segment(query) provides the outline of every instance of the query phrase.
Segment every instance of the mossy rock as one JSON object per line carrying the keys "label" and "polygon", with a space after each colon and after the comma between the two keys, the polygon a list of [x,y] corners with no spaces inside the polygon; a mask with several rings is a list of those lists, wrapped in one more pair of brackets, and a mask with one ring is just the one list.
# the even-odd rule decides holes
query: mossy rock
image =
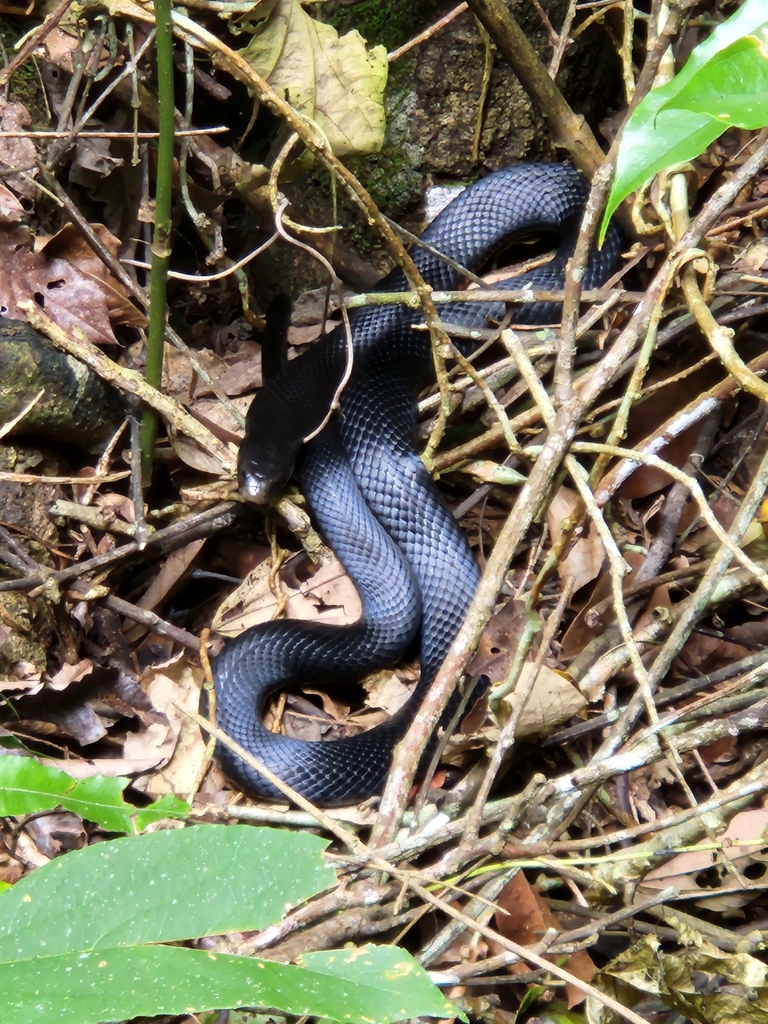
{"label": "mossy rock", "polygon": [[[485,80],[487,45],[471,12],[466,12],[392,64],[385,96],[387,127],[384,145],[379,153],[345,160],[383,212],[417,233],[422,229],[422,202],[425,185],[431,180],[470,183],[482,174],[522,160],[550,160],[558,158],[547,129],[508,65],[494,49],[486,95]],[[617,57],[600,25],[594,25],[569,52],[557,81],[574,108],[595,127],[605,115],[607,98],[622,87]],[[388,268],[389,253],[341,188],[337,190],[338,211],[334,211],[329,176],[318,167],[285,188],[300,221],[303,213],[312,224],[343,224],[339,239],[383,272]],[[371,46],[382,43],[390,50],[414,36],[443,12],[436,4],[372,0],[341,4],[328,0],[315,14],[342,32],[357,28]],[[278,287],[295,293],[324,282],[324,271],[296,253],[272,253],[267,293]],[[550,56],[550,38],[529,0],[512,0],[511,8],[545,62]],[[543,6],[555,26],[561,23],[568,0],[544,0]],[[479,133],[477,153],[472,152]]]}
{"label": "mossy rock", "polygon": [[[0,679],[25,679],[44,671],[54,632],[54,617],[47,600],[42,596],[32,598],[22,591],[0,592]],[[0,480],[0,518],[9,532],[38,564],[53,567],[51,552],[60,542],[58,532],[47,511],[62,491],[58,485],[42,483],[34,485],[14,480]],[[53,476],[61,473],[62,467],[58,456],[31,446],[0,445],[0,471],[11,473]],[[0,580],[16,579],[18,574],[5,567],[0,567]]]}
{"label": "mossy rock", "polygon": [[340,3],[328,0],[319,11],[320,19],[332,25],[342,34],[355,29],[372,45],[382,44],[390,51],[406,42],[437,16],[440,5],[436,0],[423,0],[419,4],[409,0],[359,0],[353,3]]}
{"label": "mossy rock", "polygon": [[[105,439],[113,430],[121,418],[121,404],[116,391],[78,360],[59,351],[44,337],[23,322],[0,317],[0,422],[7,423],[30,407],[15,428],[15,434],[32,434],[82,446],[89,446]],[[41,391],[41,397],[31,405]]]}

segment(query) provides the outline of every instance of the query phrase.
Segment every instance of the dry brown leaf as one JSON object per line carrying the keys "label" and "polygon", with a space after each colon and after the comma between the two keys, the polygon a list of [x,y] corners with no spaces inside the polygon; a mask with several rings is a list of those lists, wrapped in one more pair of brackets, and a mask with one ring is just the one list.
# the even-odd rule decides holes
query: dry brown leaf
{"label": "dry brown leaf", "polygon": [[5,224],[9,225],[18,224],[25,215],[24,208],[19,200],[5,185],[0,182],[0,224]]}
{"label": "dry brown leaf", "polygon": [[[593,524],[589,522],[577,540],[572,545],[566,557],[559,562],[558,571],[561,581],[570,577],[574,579],[574,592],[579,590],[598,576],[605,560],[605,551],[601,540]],[[576,491],[566,487],[561,487],[554,496],[547,511],[547,522],[555,545],[561,540],[563,533],[563,523],[574,511],[580,502]]]}
{"label": "dry brown leaf", "polygon": [[[242,435],[242,428],[222,402],[218,398],[204,397],[195,399],[190,403],[185,403],[198,419],[218,436],[224,440],[230,440],[239,439]],[[230,397],[232,403],[244,418],[253,398],[252,394],[242,396]]]}
{"label": "dry brown leaf", "polygon": [[108,727],[112,725],[111,718],[99,715],[91,703],[85,702],[66,712],[42,712],[47,715],[45,720],[37,719],[32,717],[18,721],[17,726],[21,734],[60,738],[63,736],[72,738],[81,746],[87,746],[106,737]]}
{"label": "dry brown leaf", "polygon": [[73,812],[63,811],[55,811],[30,817],[29,821],[25,823],[25,829],[43,855],[50,859],[75,849],[82,849],[87,843],[88,838],[81,817]]}
{"label": "dry brown leaf", "polygon": [[[384,717],[391,716],[398,712],[409,699],[413,691],[413,682],[410,686],[396,673],[389,670],[383,670],[365,678],[363,683],[366,693],[365,706],[387,713]],[[370,722],[370,717],[365,717],[366,724]]]}
{"label": "dry brown leaf", "polygon": [[[597,636],[616,620],[613,608],[613,591],[611,573],[605,570],[597,579],[586,604],[578,613],[567,629],[561,641],[562,656],[566,659],[576,656]],[[633,572],[623,580],[623,589],[631,586],[634,574],[642,563],[644,556],[639,552],[625,549],[623,556]],[[592,610],[597,603],[602,605],[608,601],[599,618],[594,615]],[[590,701],[598,700],[601,696],[592,692],[589,696]]]}
{"label": "dry brown leaf", "polygon": [[135,0],[106,0],[104,6],[113,17],[123,17],[140,22],[145,22],[154,23],[154,11],[153,4],[147,0],[140,0],[140,2],[135,2]]}
{"label": "dry brown leaf", "polygon": [[[640,462],[617,491],[617,497],[624,499],[642,499],[667,487],[673,482],[671,477],[661,469]],[[698,437],[700,428],[697,423],[673,438],[660,453],[664,460],[680,468],[684,465]],[[672,410],[668,405],[667,410],[671,416]],[[664,389],[665,394],[671,389]]]}
{"label": "dry brown leaf", "polygon": [[133,783],[149,795],[158,797],[170,792],[184,799],[190,796],[205,762],[206,742],[198,726],[182,712],[181,707],[197,713],[203,677],[202,668],[192,666],[186,658],[181,658],[173,665],[148,673],[142,680],[142,687],[156,710],[165,716],[167,724],[154,723],[137,733],[129,734],[124,745],[124,757],[130,760],[154,758],[155,765],[163,766],[162,770]]}
{"label": "dry brown leaf", "polygon": [[[167,343],[164,346],[162,386],[164,392],[185,401],[191,397],[194,388],[203,383],[196,374],[186,353]],[[196,361],[210,376],[218,381],[226,366],[225,361],[209,349],[203,349],[194,353]]]}
{"label": "dry brown leaf", "polygon": [[[246,345],[239,352],[225,360],[223,372],[217,377],[216,382],[220,389],[229,397],[238,396],[248,393],[250,398],[250,392],[262,385],[261,351],[254,346]],[[202,386],[201,382],[200,393],[206,393],[207,388]]]}
{"label": "dry brown leaf", "polygon": [[[219,398],[200,397],[210,395],[210,389],[201,379],[197,378],[187,356],[170,346],[166,346],[164,362],[164,390],[178,399],[221,439],[234,441],[242,435],[242,428]],[[248,357],[235,357],[232,361],[220,359],[207,349],[195,354],[198,361],[227,396],[235,396],[232,403],[244,417],[252,400],[252,394],[240,396],[240,390],[251,390],[261,382],[260,356],[252,351]],[[200,472],[218,476],[222,473],[220,464],[190,438],[185,435],[179,435],[170,430],[170,443],[174,452],[183,463]]]}
{"label": "dry brown leaf", "polygon": [[[349,707],[342,703],[334,702],[328,693],[305,685],[300,693],[287,694],[268,707],[263,720],[265,725],[273,732],[280,732],[291,738],[309,742],[319,742],[325,739],[335,740],[356,733],[358,729],[348,729],[346,724]],[[314,696],[320,700],[321,707],[317,707],[309,697]]]}
{"label": "dry brown leaf", "polygon": [[[724,854],[711,849],[694,849],[671,858],[668,862],[647,872],[640,885],[639,889],[656,891],[673,885],[680,892],[696,891],[709,893],[736,878],[729,874],[723,863],[723,855],[742,873],[751,866],[750,880],[762,888],[753,868],[759,865],[765,876],[768,823],[768,807],[737,813],[725,831],[718,838],[724,845]],[[751,901],[756,894],[747,892],[743,898],[735,893],[716,898],[720,910],[737,908]],[[715,900],[710,896],[703,905],[709,910],[714,910]]]}
{"label": "dry brown leaf", "polygon": [[495,614],[481,636],[476,653],[468,666],[468,672],[473,675],[486,675],[493,684],[501,682],[506,676],[513,657],[517,649],[524,630],[529,612],[523,601],[510,600]]}
{"label": "dry brown leaf", "polygon": [[24,870],[22,866],[17,859],[9,854],[2,848],[0,848],[0,883],[7,885],[13,885],[22,877]]}
{"label": "dry brown leaf", "polygon": [[77,37],[57,26],[47,32],[44,38],[43,43],[45,49],[46,63],[54,65],[71,75],[74,71],[74,65],[73,58],[78,48],[79,42]]}
{"label": "dry brown leaf", "polygon": [[[170,423],[168,425],[170,446],[177,457],[187,466],[207,475],[220,477],[222,473],[222,466],[220,461],[215,457],[211,455],[193,439],[183,434],[177,434]],[[192,498],[188,500],[207,500],[204,498],[198,499]]]}
{"label": "dry brown leaf", "polygon": [[[360,601],[354,586],[336,558],[328,554],[315,573],[303,582],[295,580],[293,585],[282,583],[287,600],[285,617],[292,619],[319,620],[341,624],[358,621],[361,613]],[[213,617],[212,628],[225,636],[232,637],[256,624],[272,620],[277,608],[277,601],[269,585],[270,565],[261,562],[220,606]],[[287,566],[302,565],[305,556],[300,555],[289,560]],[[283,569],[281,576],[286,577]]]}
{"label": "dry brown leaf", "polygon": [[[551,733],[555,727],[571,719],[585,707],[587,703],[572,681],[544,665],[540,671],[517,725],[515,736],[519,740],[526,740]],[[444,763],[459,766],[464,765],[466,751],[489,747],[497,742],[502,726],[485,699],[480,699],[462,722],[462,732],[453,736],[442,759]],[[526,688],[534,667],[531,662],[523,666],[517,692],[503,698],[505,722],[514,710],[520,702],[519,692]]]}
{"label": "dry brown leaf", "polygon": [[47,684],[50,689],[60,691],[67,689],[71,683],[79,681],[89,674],[93,671],[93,664],[91,660],[86,658],[79,661],[75,665],[63,664],[60,669],[51,676]]}
{"label": "dry brown leaf", "polygon": [[95,758],[87,760],[40,758],[41,764],[64,771],[73,778],[82,779],[96,776],[115,777],[142,774],[156,767],[159,763],[157,755],[152,757],[130,759],[124,758]]}
{"label": "dry brown leaf", "polygon": [[[587,702],[569,678],[543,665],[521,716],[516,736],[523,738],[550,732],[554,727],[571,718],[586,706]],[[470,674],[487,676],[492,684],[500,684],[506,677],[530,613],[523,601],[508,602],[492,619],[480,640],[478,650],[469,667]],[[532,662],[523,666],[516,692],[503,699],[510,715],[519,701],[518,693],[524,689],[533,669]]]}
{"label": "dry brown leaf", "polygon": [[[44,240],[41,246],[39,238],[35,243],[35,250],[52,259],[64,260],[100,288],[103,293],[111,323],[140,328],[146,326],[147,318],[133,305],[123,285],[115,279],[87,242],[72,224],[68,224],[56,234]],[[121,241],[103,225],[96,223],[91,228],[105,247],[115,256],[119,255]]]}
{"label": "dry brown leaf", "polygon": [[[205,537],[191,542],[178,550],[169,555],[145,592],[136,603],[141,608],[153,610],[161,603],[186,572],[205,543]],[[124,631],[124,640],[131,645],[147,632],[147,627],[137,623]]]}
{"label": "dry brown leaf", "polygon": [[119,518],[126,524],[135,524],[135,512],[132,499],[126,495],[115,493],[104,493],[94,496],[93,505],[106,513],[112,520]]}
{"label": "dry brown leaf", "polygon": [[[37,156],[33,140],[27,137],[0,139],[0,167],[4,183],[17,194],[27,198],[32,198],[37,194],[37,190],[31,179],[37,176]],[[21,132],[31,124],[31,118],[24,104],[8,100],[5,96],[0,96],[0,130],[7,132]],[[7,173],[7,168],[19,168],[19,174]]]}
{"label": "dry brown leaf", "polygon": [[17,303],[32,300],[67,332],[81,331],[85,338],[97,344],[114,344],[116,340],[112,330],[110,316],[115,312],[117,322],[144,320],[136,309],[128,316],[128,303],[117,282],[101,280],[79,269],[67,260],[34,251],[31,234],[24,227],[0,232],[0,314],[12,319],[27,320],[26,314]]}
{"label": "dry brown leaf", "polygon": [[0,693],[18,694],[22,692],[29,696],[35,695],[43,689],[42,672],[35,670],[33,666],[18,662],[11,665],[11,670],[20,672],[19,678],[8,677],[0,678]]}
{"label": "dry brown leaf", "polygon": [[691,634],[679,657],[686,667],[686,675],[696,672],[705,675],[743,658],[751,653],[751,647],[741,645],[719,637],[706,635],[702,631]]}
{"label": "dry brown leaf", "polygon": [[[253,343],[245,343],[239,351],[225,357],[218,356],[210,349],[197,350],[194,354],[197,364],[209,374],[221,391],[230,397],[253,391],[262,384],[260,347]],[[211,394],[211,388],[196,373],[186,353],[171,345],[166,345],[164,350],[163,391],[187,403],[192,399]]]}
{"label": "dry brown leaf", "polygon": [[50,862],[49,859],[39,849],[28,834],[26,830],[22,829],[19,833],[16,843],[14,845],[14,856],[26,867],[30,869],[40,867]]}
{"label": "dry brown leaf", "polygon": [[112,156],[111,151],[112,143],[110,139],[85,137],[78,139],[69,172],[69,181],[87,187],[96,187],[101,179],[108,177],[113,171],[122,167],[124,162],[122,158]]}
{"label": "dry brown leaf", "polygon": [[[516,737],[520,739],[550,733],[554,727],[567,721],[587,706],[587,701],[570,679],[544,665],[540,669],[532,690],[526,701],[516,732]],[[533,663],[526,663],[523,667],[516,691],[503,699],[504,704],[510,709],[510,713],[518,707],[521,699],[520,693],[525,690],[534,668]]]}
{"label": "dry brown leaf", "polygon": [[[536,946],[542,939],[547,929],[563,930],[558,919],[551,911],[546,901],[533,890],[521,870],[504,888],[497,900],[502,912],[495,915],[496,928],[502,936],[523,946]],[[565,968],[578,979],[590,983],[595,976],[596,968],[586,951],[580,950],[568,957]],[[569,1009],[585,1000],[585,993],[574,985],[567,983],[566,987]],[[521,961],[508,966],[507,970],[512,974],[528,974],[529,966]],[[501,952],[501,947],[497,947],[492,953]]]}

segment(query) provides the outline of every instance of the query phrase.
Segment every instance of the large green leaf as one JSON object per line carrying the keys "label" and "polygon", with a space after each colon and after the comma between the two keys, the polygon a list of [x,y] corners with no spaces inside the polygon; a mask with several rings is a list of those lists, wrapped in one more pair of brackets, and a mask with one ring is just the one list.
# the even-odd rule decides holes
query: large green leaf
{"label": "large green leaf", "polygon": [[601,241],[611,216],[626,197],[661,171],[696,157],[731,125],[753,129],[768,125],[768,10],[764,0],[747,0],[733,16],[713,30],[708,39],[695,48],[683,69],[673,80],[649,93],[639,104],[623,129],[615,174],[601,229]]}
{"label": "large green leaf", "polygon": [[335,873],[322,857],[326,841],[312,834],[243,826],[199,826],[104,842],[55,859],[0,895],[0,981],[5,1019],[76,1024],[252,1005],[343,1021],[384,1022],[424,1015],[453,1016],[452,1008],[409,955],[393,947],[375,947],[309,955],[300,967],[161,944],[224,932],[260,929],[279,921],[287,909],[334,884]]}
{"label": "large green leaf", "polygon": [[20,880],[13,888],[0,896],[0,962],[110,948],[180,940],[230,931],[258,929],[279,921],[287,908],[334,884],[335,872],[321,859],[326,842],[315,835],[244,826],[197,826],[98,843],[58,858]]}
{"label": "large green leaf", "polygon": [[664,112],[676,108],[708,114],[722,125],[754,130],[768,125],[768,21],[755,32],[737,41],[712,58],[706,67],[692,77],[662,108]]}
{"label": "large green leaf", "polygon": [[108,831],[131,833],[139,831],[151,823],[169,817],[186,817],[190,810],[188,805],[174,797],[167,796],[146,808],[139,809],[125,802],[123,792],[130,780],[124,777],[95,776],[79,780],[56,768],[42,765],[33,758],[0,754],[0,816],[18,816],[61,807],[101,826]]}
{"label": "large green leaf", "polygon": [[[160,946],[137,948],[109,948],[0,966],[0,989],[3,993],[4,1018],[36,1022],[56,1020],[60,1024],[91,1024],[140,1016],[173,1015],[240,1006],[273,1007],[291,1014],[321,1016],[333,1020],[385,1023],[425,1015],[444,1017],[456,1015],[456,1011],[435,988],[422,968],[407,954],[395,948],[383,946],[318,954],[320,970],[178,947]],[[333,972],[333,964],[361,965],[364,959],[367,968],[353,971],[354,978]]]}

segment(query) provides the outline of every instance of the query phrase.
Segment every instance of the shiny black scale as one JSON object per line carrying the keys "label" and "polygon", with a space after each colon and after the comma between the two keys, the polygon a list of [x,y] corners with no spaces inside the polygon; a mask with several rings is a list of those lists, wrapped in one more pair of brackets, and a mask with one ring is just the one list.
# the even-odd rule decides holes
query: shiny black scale
{"label": "shiny black scale", "polygon": [[[352,376],[341,397],[340,412],[315,440],[302,448],[302,440],[321,423],[346,365],[346,336],[341,326],[283,369],[258,393],[249,411],[239,467],[240,487],[255,500],[266,501],[295,470],[318,528],[355,581],[363,604],[362,621],[350,627],[282,620],[257,626],[228,644],[214,663],[218,725],[281,778],[313,802],[327,805],[358,801],[382,791],[394,746],[413,719],[464,618],[480,576],[468,544],[422,464],[415,446],[415,396],[433,375],[428,333],[411,329],[421,313],[396,307],[369,307],[351,314],[355,354]],[[562,288],[565,263],[572,251],[589,185],[574,169],[556,164],[530,164],[507,168],[483,178],[453,201],[424,232],[425,241],[472,271],[515,232],[556,231],[562,241],[552,262],[510,282],[510,287]],[[389,721],[361,735],[327,743],[308,743],[273,734],[261,724],[260,712],[267,695],[279,686],[353,676],[397,662],[420,631],[421,679],[405,708]],[[621,234],[612,228],[601,251],[592,253],[584,278],[584,288],[598,287],[611,275],[620,251]],[[438,311],[446,322],[481,327],[504,316],[501,304],[455,303]],[[426,282],[439,291],[457,288],[459,274],[432,254],[420,249],[412,255]],[[280,793],[240,759],[222,747],[218,753],[226,772],[249,790],[273,798]],[[549,302],[517,306],[515,323],[544,323],[558,319],[560,307]],[[404,290],[403,272],[394,270],[381,284],[382,290]]]}

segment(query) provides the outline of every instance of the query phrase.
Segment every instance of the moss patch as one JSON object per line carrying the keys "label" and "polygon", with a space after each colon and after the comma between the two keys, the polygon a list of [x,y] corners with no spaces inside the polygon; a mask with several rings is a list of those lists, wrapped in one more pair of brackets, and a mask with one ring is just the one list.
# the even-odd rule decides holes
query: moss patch
{"label": "moss patch", "polygon": [[[9,99],[24,104],[28,111],[32,120],[32,127],[40,129],[50,126],[50,113],[40,76],[32,61],[28,60],[17,69],[11,77],[9,85]],[[28,25],[23,25],[20,20],[10,17],[0,18],[0,40],[7,54],[12,55],[16,43],[28,29]]]}
{"label": "moss patch", "polygon": [[370,45],[382,44],[390,51],[401,45],[418,32],[433,18],[438,7],[436,2],[415,3],[411,0],[360,0],[350,5],[336,4],[332,1],[321,6],[318,13],[322,20],[332,25],[342,34],[356,28]]}

